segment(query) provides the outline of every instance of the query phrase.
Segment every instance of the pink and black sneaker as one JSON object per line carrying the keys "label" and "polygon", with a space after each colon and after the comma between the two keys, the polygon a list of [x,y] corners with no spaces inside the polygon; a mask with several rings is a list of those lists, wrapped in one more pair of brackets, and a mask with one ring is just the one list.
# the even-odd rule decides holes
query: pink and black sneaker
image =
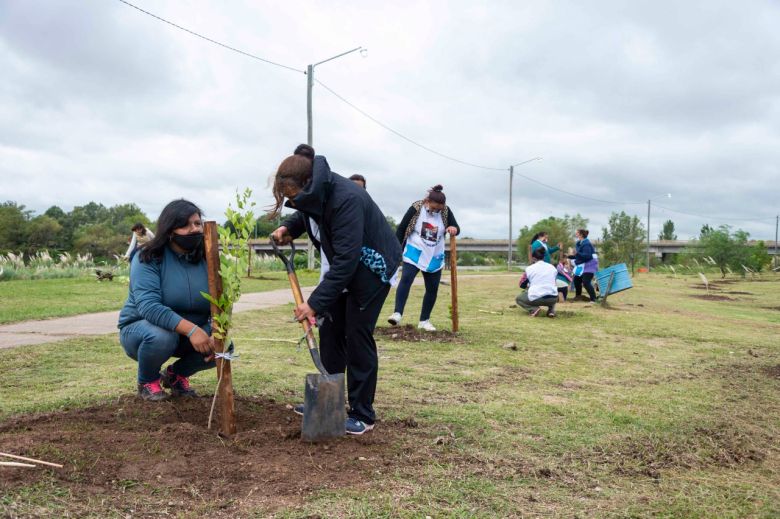
{"label": "pink and black sneaker", "polygon": [[170,397],[161,386],[159,378],[158,380],[147,383],[138,383],[138,395],[141,399],[149,401],[161,401],[166,400]]}
{"label": "pink and black sneaker", "polygon": [[162,386],[170,389],[173,397],[198,397],[198,395],[190,386],[188,378],[177,374],[173,373],[170,366],[161,375]]}

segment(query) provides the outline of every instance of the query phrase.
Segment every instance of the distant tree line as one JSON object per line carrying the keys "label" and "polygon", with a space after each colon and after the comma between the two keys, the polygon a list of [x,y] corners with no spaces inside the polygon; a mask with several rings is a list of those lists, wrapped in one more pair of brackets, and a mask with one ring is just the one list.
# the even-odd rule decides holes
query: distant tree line
{"label": "distant tree line", "polygon": [[22,252],[30,255],[42,250],[90,253],[96,258],[107,258],[114,254],[123,254],[127,246],[133,224],[137,222],[150,225],[149,219],[137,205],[131,203],[117,205],[109,208],[94,202],[81,206],[77,206],[68,212],[55,205],[50,207],[43,214],[38,215],[13,201],[0,203],[0,252]]}

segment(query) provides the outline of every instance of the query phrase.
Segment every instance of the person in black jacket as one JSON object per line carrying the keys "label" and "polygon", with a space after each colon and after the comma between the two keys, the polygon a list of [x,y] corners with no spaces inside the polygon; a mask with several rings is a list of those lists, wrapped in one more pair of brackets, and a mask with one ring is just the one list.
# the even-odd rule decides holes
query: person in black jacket
{"label": "person in black jacket", "polygon": [[411,286],[418,272],[422,271],[425,284],[425,290],[418,328],[428,331],[437,331],[429,319],[437,298],[438,289],[444,264],[445,234],[459,235],[460,229],[452,211],[446,204],[446,197],[440,184],[430,189],[426,198],[412,204],[398,226],[396,233],[399,243],[404,247],[402,276],[396,294],[394,313],[387,320],[392,325],[398,325],[401,321]]}
{"label": "person in black jacket", "polygon": [[278,215],[283,205],[298,210],[271,234],[277,243],[286,243],[306,232],[321,253],[324,273],[320,283],[305,303],[295,309],[296,318],[301,321],[318,317],[325,318],[320,330],[320,346],[323,365],[331,373],[347,372],[348,397],[350,406],[346,427],[348,434],[361,434],[374,428],[375,421],[374,402],[378,368],[378,357],[373,334],[377,320],[400,262],[401,251],[397,240],[383,214],[367,192],[353,182],[331,171],[325,157],[316,155],[310,146],[300,145],[294,154],[281,163],[275,177],[273,192],[276,202],[273,214]]}

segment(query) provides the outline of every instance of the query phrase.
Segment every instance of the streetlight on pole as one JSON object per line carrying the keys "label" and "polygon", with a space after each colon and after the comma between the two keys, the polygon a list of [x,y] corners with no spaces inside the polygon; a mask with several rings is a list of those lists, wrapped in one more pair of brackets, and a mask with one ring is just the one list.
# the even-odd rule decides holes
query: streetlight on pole
{"label": "streetlight on pole", "polygon": [[[308,65],[306,73],[307,77],[307,144],[313,147],[313,106],[312,108],[314,77],[314,68],[319,65],[336,59],[354,52],[359,51],[364,58],[368,50],[360,46],[316,63]],[[308,269],[314,269],[314,253],[311,240],[309,236],[308,245]]]}
{"label": "streetlight on pole", "polygon": [[512,222],[512,198],[513,184],[514,168],[521,165],[543,159],[540,157],[534,157],[534,158],[509,166],[509,220],[508,249],[507,264],[508,270],[511,269],[513,245]]}
{"label": "streetlight on pole", "polygon": [[[647,240],[646,259],[646,263],[648,274],[650,271],[650,225],[651,205],[651,201],[661,195],[657,195],[656,197],[647,199]],[[667,198],[671,198],[671,193],[667,193],[662,196]]]}

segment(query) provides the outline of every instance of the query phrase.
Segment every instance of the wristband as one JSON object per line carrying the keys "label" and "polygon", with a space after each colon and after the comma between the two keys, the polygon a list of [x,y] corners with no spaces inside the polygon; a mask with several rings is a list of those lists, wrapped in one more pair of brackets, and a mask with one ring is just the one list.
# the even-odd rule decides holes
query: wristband
{"label": "wristband", "polygon": [[190,338],[194,333],[197,329],[199,329],[198,325],[195,325],[186,336],[188,338]]}

